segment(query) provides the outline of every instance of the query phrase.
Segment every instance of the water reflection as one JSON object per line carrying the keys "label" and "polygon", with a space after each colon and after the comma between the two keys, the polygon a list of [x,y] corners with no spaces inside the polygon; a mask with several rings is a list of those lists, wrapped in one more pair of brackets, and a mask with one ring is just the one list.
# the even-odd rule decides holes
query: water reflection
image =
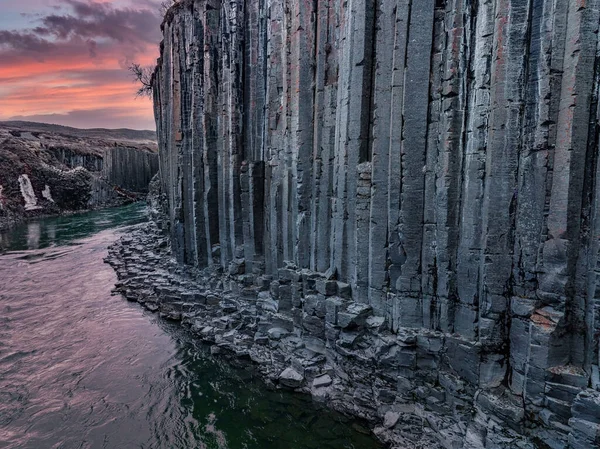
{"label": "water reflection", "polygon": [[98,210],[74,215],[37,219],[14,227],[6,231],[0,232],[0,252],[30,250],[65,245],[73,241],[119,225],[128,225],[140,223],[147,220],[145,203],[135,203],[124,207]]}
{"label": "water reflection", "polygon": [[[73,243],[74,237],[102,226],[131,223],[143,219],[143,207],[136,206],[124,213],[123,209],[72,217],[71,225],[63,219],[42,220],[22,226],[10,235],[10,243],[2,236],[4,246],[21,250],[0,255],[0,448],[13,449],[129,449],[380,449],[379,445],[352,420],[314,405],[309,397],[268,389],[249,369],[236,369],[221,360],[209,356],[209,351],[180,326],[167,322],[110,292],[116,279],[113,269],[102,262],[107,246],[116,240],[120,230],[107,230]],[[42,250],[24,250],[29,243],[56,247]]]}
{"label": "water reflection", "polygon": [[56,225],[53,223],[48,223],[46,227],[46,231],[48,239],[48,240],[52,241],[56,240]]}
{"label": "water reflection", "polygon": [[33,250],[34,249],[39,249],[40,245],[41,227],[39,222],[32,222],[27,224],[27,249]]}

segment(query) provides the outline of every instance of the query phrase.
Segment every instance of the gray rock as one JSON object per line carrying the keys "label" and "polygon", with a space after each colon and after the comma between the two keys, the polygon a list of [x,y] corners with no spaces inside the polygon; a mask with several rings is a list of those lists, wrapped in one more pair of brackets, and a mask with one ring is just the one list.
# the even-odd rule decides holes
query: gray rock
{"label": "gray rock", "polygon": [[292,388],[296,388],[302,385],[304,380],[304,376],[299,373],[291,367],[287,367],[279,376],[279,382],[283,385]]}
{"label": "gray rock", "polygon": [[383,426],[386,428],[391,428],[395,426],[398,422],[400,418],[400,413],[390,411],[385,414],[384,419]]}
{"label": "gray rock", "polygon": [[337,294],[337,289],[338,287],[337,282],[325,279],[316,279],[316,288],[317,292],[323,295],[328,296],[332,296]]}
{"label": "gray rock", "polygon": [[280,328],[272,328],[268,330],[267,334],[270,340],[279,340],[284,337],[290,334],[287,330]]}
{"label": "gray rock", "polygon": [[328,374],[325,374],[314,379],[312,385],[313,388],[324,388],[330,386],[333,382],[331,378]]}
{"label": "gray rock", "polygon": [[352,303],[347,307],[345,312],[338,312],[338,325],[343,328],[354,327],[360,327],[365,326],[367,318],[372,314],[372,307],[364,304],[358,303]]}

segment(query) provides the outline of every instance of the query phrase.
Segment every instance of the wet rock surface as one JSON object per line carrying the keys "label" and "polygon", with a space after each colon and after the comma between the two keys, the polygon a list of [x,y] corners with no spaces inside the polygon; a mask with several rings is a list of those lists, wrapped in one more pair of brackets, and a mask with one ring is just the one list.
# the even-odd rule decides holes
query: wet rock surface
{"label": "wet rock surface", "polygon": [[[172,256],[168,239],[153,222],[142,225],[111,247],[106,261],[113,266],[119,278],[114,291],[130,301],[136,301],[148,310],[158,313],[165,319],[179,322],[200,339],[210,345],[212,355],[255,367],[269,384],[310,394],[317,400],[345,413],[368,420],[379,438],[397,448],[432,448],[440,446],[426,423],[429,415],[436,416],[440,426],[452,424],[437,412],[416,411],[412,392],[407,391],[404,397],[396,396],[398,370],[410,363],[410,356],[400,357],[396,351],[407,346],[389,332],[377,333],[360,320],[347,330],[318,316],[310,300],[301,299],[298,306],[285,307],[286,300],[273,298],[273,281],[267,282],[263,276],[251,282],[243,275],[232,275],[218,268],[199,270],[180,265]],[[350,310],[349,315],[355,317],[367,314],[361,306],[340,299],[340,310]],[[295,271],[296,280],[285,284],[300,293],[310,273]],[[406,353],[411,352],[416,361],[416,334],[407,338],[415,343]],[[439,345],[436,350],[439,355],[442,349]]]}

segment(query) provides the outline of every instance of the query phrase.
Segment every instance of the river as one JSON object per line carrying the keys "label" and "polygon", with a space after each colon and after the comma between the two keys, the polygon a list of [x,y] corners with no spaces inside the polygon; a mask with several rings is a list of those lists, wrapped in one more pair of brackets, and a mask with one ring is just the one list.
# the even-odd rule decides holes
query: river
{"label": "river", "polygon": [[0,236],[0,448],[21,449],[80,449],[105,448],[224,449],[381,448],[360,424],[320,407],[309,398],[289,392],[269,390],[250,370],[235,369],[210,356],[206,349],[180,328],[111,293],[116,277],[111,267],[103,263],[108,248],[128,227],[146,219],[144,207],[132,205],[122,208],[98,211],[67,217],[42,219],[24,224]]}

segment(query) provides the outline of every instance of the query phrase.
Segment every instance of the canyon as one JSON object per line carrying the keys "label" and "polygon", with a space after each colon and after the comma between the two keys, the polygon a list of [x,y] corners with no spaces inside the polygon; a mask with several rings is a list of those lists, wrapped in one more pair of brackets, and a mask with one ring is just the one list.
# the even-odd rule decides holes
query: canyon
{"label": "canyon", "polygon": [[151,179],[158,171],[158,159],[155,133],[147,131],[90,129],[86,130],[46,124],[25,122],[0,122],[0,229],[9,227],[20,221],[44,215],[57,215],[102,207],[114,206],[144,198]]}
{"label": "canyon", "polygon": [[[395,447],[587,449],[600,446],[600,386],[599,363],[600,308],[600,216],[599,105],[600,81],[599,0],[181,0],[168,11],[162,26],[164,39],[153,82],[160,169],[153,205],[157,223],[112,248],[110,260],[121,280],[117,288],[129,298],[187,325],[219,355],[250,360],[271,384],[303,391],[332,407],[369,420],[378,438]],[[177,261],[164,262],[167,246]]]}

